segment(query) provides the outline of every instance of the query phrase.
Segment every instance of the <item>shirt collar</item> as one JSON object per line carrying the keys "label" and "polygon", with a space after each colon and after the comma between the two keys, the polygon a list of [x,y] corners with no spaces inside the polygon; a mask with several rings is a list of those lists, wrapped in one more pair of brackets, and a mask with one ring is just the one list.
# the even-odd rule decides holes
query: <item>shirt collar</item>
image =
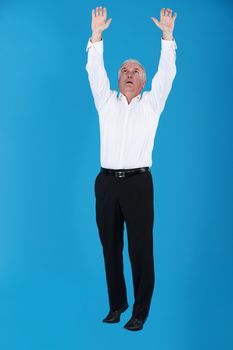
{"label": "shirt collar", "polygon": [[[118,97],[120,100],[125,99],[127,98],[120,92],[118,94]],[[138,100],[137,101],[141,99],[141,93],[139,94],[133,98],[131,102],[134,100]]]}

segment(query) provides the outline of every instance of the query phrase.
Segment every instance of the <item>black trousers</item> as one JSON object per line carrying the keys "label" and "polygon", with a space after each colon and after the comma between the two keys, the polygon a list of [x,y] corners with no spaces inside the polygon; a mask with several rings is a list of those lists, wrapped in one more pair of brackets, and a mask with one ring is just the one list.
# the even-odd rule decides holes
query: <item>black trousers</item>
{"label": "black trousers", "polygon": [[132,270],[134,294],[134,302],[132,315],[138,318],[146,318],[148,315],[154,287],[154,268],[153,245],[153,225],[154,219],[153,194],[153,180],[151,171],[141,173],[126,177],[117,177],[99,172],[95,180],[96,212],[96,219],[99,235],[103,250],[109,301],[110,310],[114,311],[126,304],[128,304],[126,286],[123,269],[123,240],[124,222],[126,223],[128,243],[128,251]]}

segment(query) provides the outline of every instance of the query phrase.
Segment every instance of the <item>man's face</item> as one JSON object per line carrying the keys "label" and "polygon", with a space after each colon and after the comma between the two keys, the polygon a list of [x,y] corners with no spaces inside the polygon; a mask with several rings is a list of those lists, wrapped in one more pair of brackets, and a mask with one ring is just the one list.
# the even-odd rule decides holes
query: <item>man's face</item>
{"label": "man's face", "polygon": [[129,61],[124,64],[121,68],[120,74],[118,82],[120,92],[124,95],[130,94],[130,95],[134,97],[140,94],[145,84],[144,77],[144,72],[141,66],[137,63],[133,61]]}

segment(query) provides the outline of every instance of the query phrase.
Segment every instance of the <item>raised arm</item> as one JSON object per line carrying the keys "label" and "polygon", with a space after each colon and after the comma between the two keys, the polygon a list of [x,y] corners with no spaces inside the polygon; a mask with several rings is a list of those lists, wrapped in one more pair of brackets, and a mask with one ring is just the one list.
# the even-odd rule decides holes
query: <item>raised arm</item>
{"label": "raised arm", "polygon": [[177,16],[176,12],[172,17],[172,10],[168,8],[162,8],[160,12],[160,21],[153,17],[150,17],[153,21],[162,32],[161,45],[161,51],[159,63],[157,72],[152,80],[151,90],[150,92],[154,106],[159,112],[161,114],[164,108],[166,101],[171,89],[174,78],[176,74],[176,52],[177,46],[173,35],[175,20]]}
{"label": "raised arm", "polygon": [[92,30],[92,36],[88,42],[87,48],[88,56],[86,67],[88,74],[90,85],[94,99],[97,110],[100,110],[104,104],[111,94],[110,85],[104,65],[103,52],[103,43],[102,34],[104,30],[108,28],[111,22],[111,18],[107,20],[107,12],[106,8],[98,7],[92,10],[92,22],[91,26]]}

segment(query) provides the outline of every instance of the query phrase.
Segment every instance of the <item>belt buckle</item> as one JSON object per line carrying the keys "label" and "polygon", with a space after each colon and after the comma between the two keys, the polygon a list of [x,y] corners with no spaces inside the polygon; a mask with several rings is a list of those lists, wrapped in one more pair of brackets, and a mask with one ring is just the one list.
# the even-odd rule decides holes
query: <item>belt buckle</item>
{"label": "belt buckle", "polygon": [[115,174],[116,177],[125,177],[125,171],[116,171]]}

